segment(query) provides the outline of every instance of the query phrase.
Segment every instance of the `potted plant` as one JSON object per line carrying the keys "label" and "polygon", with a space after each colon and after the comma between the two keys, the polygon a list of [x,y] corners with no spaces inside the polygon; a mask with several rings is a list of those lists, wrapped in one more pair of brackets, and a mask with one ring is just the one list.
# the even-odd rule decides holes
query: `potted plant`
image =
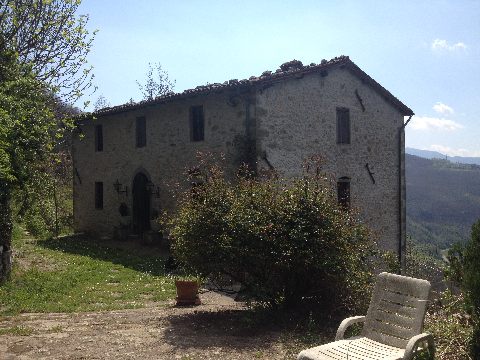
{"label": "potted plant", "polygon": [[175,276],[175,283],[177,295],[176,300],[176,306],[200,305],[201,303],[198,293],[200,282],[199,278],[195,276],[189,276],[184,275],[180,276]]}

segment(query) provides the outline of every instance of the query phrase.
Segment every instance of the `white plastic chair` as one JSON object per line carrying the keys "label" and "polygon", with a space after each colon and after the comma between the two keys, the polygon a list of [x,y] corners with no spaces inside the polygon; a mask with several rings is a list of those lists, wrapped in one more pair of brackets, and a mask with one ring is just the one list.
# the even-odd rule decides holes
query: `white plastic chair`
{"label": "white plastic chair", "polygon": [[[427,303],[431,287],[428,281],[383,272],[378,276],[368,310],[367,315],[352,317],[343,320],[337,331],[335,342],[301,351],[296,360],[412,360],[420,344],[427,342],[430,353],[433,358],[434,348],[433,335],[422,332]],[[365,322],[360,336],[344,339],[345,332],[349,326],[361,322]]]}

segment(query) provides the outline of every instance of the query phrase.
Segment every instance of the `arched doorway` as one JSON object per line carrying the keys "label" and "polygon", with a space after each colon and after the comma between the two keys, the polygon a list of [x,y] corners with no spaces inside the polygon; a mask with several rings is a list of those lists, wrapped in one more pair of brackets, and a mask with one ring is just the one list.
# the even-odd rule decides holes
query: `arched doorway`
{"label": "arched doorway", "polygon": [[146,175],[142,173],[138,173],[134,178],[132,189],[133,197],[133,213],[132,211],[133,229],[134,233],[139,234],[143,234],[146,230],[150,230],[150,194],[147,188],[147,184],[149,181]]}

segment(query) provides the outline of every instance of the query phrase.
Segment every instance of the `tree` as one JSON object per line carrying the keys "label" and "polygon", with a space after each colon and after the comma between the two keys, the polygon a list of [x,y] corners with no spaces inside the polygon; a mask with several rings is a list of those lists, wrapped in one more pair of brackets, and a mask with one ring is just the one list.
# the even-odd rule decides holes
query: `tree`
{"label": "tree", "polygon": [[95,34],[90,34],[86,27],[89,17],[85,15],[76,15],[81,0],[1,0],[0,5],[0,33],[3,37],[0,43],[1,48],[17,51],[19,63],[32,65],[30,71],[39,80],[48,84],[54,93],[61,94],[63,99],[69,102],[73,102],[83,95],[85,91],[91,87],[93,78],[92,67],[88,65],[86,57],[90,51]]}
{"label": "tree", "polygon": [[474,324],[474,329],[471,341],[471,354],[474,359],[480,358],[480,263],[479,259],[480,255],[480,219],[472,226],[471,238],[465,247],[464,254],[463,284],[467,294],[467,302],[470,308]]}
{"label": "tree", "polygon": [[8,276],[10,269],[12,219],[11,206],[12,194],[14,190],[31,181],[40,170],[39,165],[46,160],[54,147],[55,141],[55,134],[58,128],[54,113],[52,91],[47,84],[38,80],[31,67],[21,63],[15,51],[0,48],[0,254],[0,282]]}
{"label": "tree", "polygon": [[[144,100],[151,100],[156,97],[171,94],[172,95],[176,80],[170,81],[167,71],[163,70],[161,65],[162,64],[158,63],[153,66],[149,63],[149,68],[147,72],[147,79],[145,85],[140,84],[140,82],[136,81],[139,88],[142,93]],[[155,80],[154,71],[156,71],[156,78]]]}
{"label": "tree", "polygon": [[97,111],[111,106],[107,99],[102,95],[100,95],[97,99],[94,104],[94,110]]}
{"label": "tree", "polygon": [[17,190],[27,192],[30,185],[34,184],[38,187],[45,177],[40,176],[51,163],[55,150],[64,145],[60,140],[72,124],[65,104],[79,98],[85,90],[92,86],[92,68],[88,66],[86,57],[90,50],[95,33],[90,34],[86,27],[88,16],[75,14],[82,0],[1,0],[0,6],[0,181],[0,281],[4,280],[9,272],[11,248],[12,215],[11,208],[12,196]]}

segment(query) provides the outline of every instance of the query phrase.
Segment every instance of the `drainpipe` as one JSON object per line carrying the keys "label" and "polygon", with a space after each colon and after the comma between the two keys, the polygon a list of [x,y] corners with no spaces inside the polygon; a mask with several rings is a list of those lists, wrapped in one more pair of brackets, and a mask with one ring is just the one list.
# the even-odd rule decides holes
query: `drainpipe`
{"label": "drainpipe", "polygon": [[[399,236],[398,251],[399,273],[402,273],[405,265],[403,260],[404,256],[404,243],[403,238],[404,238],[402,222],[405,221],[406,223],[406,195],[405,198],[405,206],[403,206],[403,196],[405,195],[402,190],[403,186],[402,179],[402,175],[406,174],[402,170],[402,147],[402,136],[404,133],[405,128],[410,121],[413,115],[410,115],[406,122],[399,128],[398,135],[398,171],[399,175],[398,177],[399,181],[398,194],[399,218]],[[406,183],[405,186],[406,189]]]}

